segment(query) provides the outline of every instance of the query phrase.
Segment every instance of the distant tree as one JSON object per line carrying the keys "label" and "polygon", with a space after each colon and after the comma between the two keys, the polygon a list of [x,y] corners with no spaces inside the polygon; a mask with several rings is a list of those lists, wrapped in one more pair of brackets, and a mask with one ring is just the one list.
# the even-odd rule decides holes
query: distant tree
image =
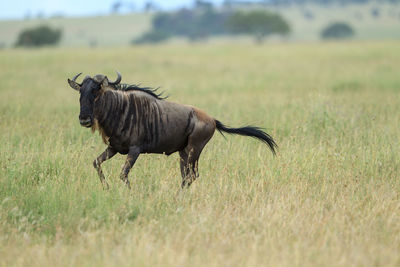
{"label": "distant tree", "polygon": [[195,12],[191,10],[187,9],[182,9],[173,13],[169,13],[165,12],[159,13],[153,18],[152,24],[155,31],[163,32],[171,35],[188,36],[194,35],[193,30],[193,26],[195,19]]}
{"label": "distant tree", "polygon": [[324,39],[345,39],[350,38],[354,36],[354,31],[351,26],[346,23],[341,22],[337,22],[330,25],[325,28],[321,33],[321,37]]}
{"label": "distant tree", "polygon": [[195,4],[194,2],[195,8],[200,9],[204,9],[208,10],[209,9],[213,9],[213,4],[211,2],[202,0],[195,0]]}
{"label": "distant tree", "polygon": [[220,12],[217,11],[212,8],[205,8],[200,8],[189,9],[184,8],[174,12],[160,12],[155,15],[152,20],[152,30],[146,33],[133,41],[134,44],[148,42],[160,42],[172,36],[178,36],[187,38],[192,41],[205,39],[209,36],[227,33],[226,26],[226,20],[229,15],[228,13]]}
{"label": "distant tree", "polygon": [[24,30],[19,34],[17,41],[15,45],[16,46],[35,47],[47,45],[56,45],[60,40],[63,32],[59,29],[52,29],[46,25],[42,25],[37,27]]}
{"label": "distant tree", "polygon": [[153,28],[158,31],[164,32],[170,35],[175,35],[189,38],[191,40],[195,40],[205,38],[211,35],[220,34],[226,32],[225,27],[226,14],[218,13],[212,9],[198,10],[182,9],[172,13],[160,13],[155,16],[153,20]]}
{"label": "distant tree", "polygon": [[233,33],[240,34],[249,34],[253,35],[256,41],[260,43],[269,35],[274,34],[287,35],[290,31],[290,27],[288,23],[278,14],[273,13],[265,11],[257,10],[256,11],[246,12],[239,11],[230,16],[227,21],[227,26]]}
{"label": "distant tree", "polygon": [[233,13],[230,11],[216,10],[205,1],[196,1],[193,9],[184,8],[174,12],[162,12],[158,13],[153,17],[152,24],[152,30],[146,33],[133,41],[133,43],[158,42],[165,40],[170,37],[175,36],[185,37],[192,41],[204,39],[214,35],[227,34],[231,33],[250,34],[254,35],[258,42],[262,42],[267,35],[274,34],[289,34],[290,28],[288,24],[280,15],[264,11],[239,12]]}
{"label": "distant tree", "polygon": [[132,42],[132,44],[139,44],[154,43],[152,44],[159,43],[165,41],[170,38],[170,35],[162,31],[153,30],[143,34],[143,35],[138,38],[134,39]]}
{"label": "distant tree", "polygon": [[222,5],[224,9],[231,10],[233,6],[233,0],[224,0],[223,4]]}

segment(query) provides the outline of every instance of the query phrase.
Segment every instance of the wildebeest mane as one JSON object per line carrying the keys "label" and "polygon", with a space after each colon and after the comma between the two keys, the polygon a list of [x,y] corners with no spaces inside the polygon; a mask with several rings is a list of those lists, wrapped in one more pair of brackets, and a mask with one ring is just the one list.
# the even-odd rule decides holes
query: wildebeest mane
{"label": "wildebeest mane", "polygon": [[160,88],[144,87],[139,86],[141,85],[129,84],[119,84],[114,86],[115,90],[126,91],[141,91],[151,95],[152,96],[160,100],[164,100],[165,99],[169,97],[167,96],[163,96],[164,91],[159,93],[158,90]]}

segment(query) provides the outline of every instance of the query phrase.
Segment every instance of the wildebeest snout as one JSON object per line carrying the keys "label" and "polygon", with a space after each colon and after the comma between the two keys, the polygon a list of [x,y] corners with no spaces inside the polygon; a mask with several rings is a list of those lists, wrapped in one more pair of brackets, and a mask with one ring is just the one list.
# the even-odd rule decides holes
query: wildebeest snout
{"label": "wildebeest snout", "polygon": [[81,125],[82,126],[87,127],[91,127],[92,125],[92,120],[91,116],[85,116],[79,115],[79,121]]}

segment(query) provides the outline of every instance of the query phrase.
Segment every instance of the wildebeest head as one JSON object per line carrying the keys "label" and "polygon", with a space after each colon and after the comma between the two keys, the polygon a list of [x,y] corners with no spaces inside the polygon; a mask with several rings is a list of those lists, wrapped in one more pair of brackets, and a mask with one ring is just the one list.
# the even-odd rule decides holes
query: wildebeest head
{"label": "wildebeest head", "polygon": [[72,80],[68,79],[69,85],[80,93],[80,109],[79,120],[81,125],[85,127],[91,127],[93,124],[93,108],[95,100],[110,86],[119,84],[121,80],[121,76],[119,72],[117,72],[118,77],[115,82],[110,82],[106,76],[99,74],[92,77],[86,76],[80,84],[75,80],[81,75],[81,73],[77,74]]}

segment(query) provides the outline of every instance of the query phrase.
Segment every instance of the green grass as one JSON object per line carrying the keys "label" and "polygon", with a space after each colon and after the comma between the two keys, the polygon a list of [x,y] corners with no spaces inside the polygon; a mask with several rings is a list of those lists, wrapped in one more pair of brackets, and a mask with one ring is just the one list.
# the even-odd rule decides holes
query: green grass
{"label": "green grass", "polygon": [[[259,46],[241,44],[192,46],[181,44],[136,48],[6,50],[0,52],[0,266],[115,266],[206,266],[398,266],[400,262],[399,138],[400,120],[400,57],[399,42],[341,42],[343,43],[269,45]],[[123,81],[161,87],[168,92],[171,101],[195,105],[229,126],[250,124],[265,127],[279,145],[279,154],[274,158],[265,145],[252,139],[238,136],[227,136],[226,140],[217,133],[206,147],[200,159],[200,177],[188,191],[177,193],[181,182],[177,156],[141,155],[130,174],[132,190],[127,190],[119,179],[119,173],[125,157],[119,155],[102,165],[111,189],[104,192],[91,161],[106,148],[99,135],[79,126],[79,95],[67,85],[66,79],[79,72],[92,75],[100,73],[113,77],[116,69],[122,73]]]}

